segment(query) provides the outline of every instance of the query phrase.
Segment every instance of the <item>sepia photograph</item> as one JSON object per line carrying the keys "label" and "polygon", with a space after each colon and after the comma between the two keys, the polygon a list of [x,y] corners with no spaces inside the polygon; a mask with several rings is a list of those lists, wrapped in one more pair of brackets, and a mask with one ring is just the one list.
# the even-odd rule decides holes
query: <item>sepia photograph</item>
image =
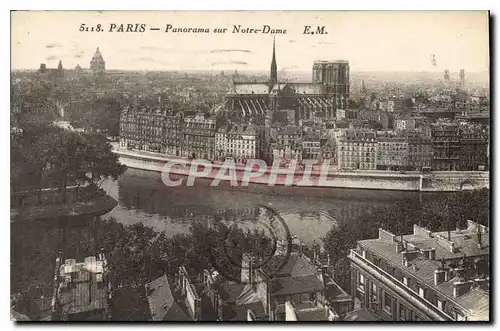
{"label": "sepia photograph", "polygon": [[10,11],[10,321],[66,322],[97,321],[120,322],[311,322],[353,324],[364,322],[491,322],[490,303],[490,140],[491,132],[490,11]]}

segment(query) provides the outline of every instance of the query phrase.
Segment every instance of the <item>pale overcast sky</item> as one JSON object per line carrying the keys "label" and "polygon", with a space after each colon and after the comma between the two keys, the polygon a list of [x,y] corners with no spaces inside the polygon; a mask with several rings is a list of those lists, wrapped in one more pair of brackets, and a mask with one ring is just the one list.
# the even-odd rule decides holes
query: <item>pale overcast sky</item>
{"label": "pale overcast sky", "polygon": [[[278,12],[85,12],[16,12],[12,14],[11,64],[13,69],[39,68],[40,63],[46,63],[48,67],[56,67],[60,59],[66,68],[72,68],[78,63],[84,68],[88,68],[90,60],[98,46],[106,62],[106,69],[151,70],[212,69],[219,70],[269,70],[273,38],[272,34],[231,34],[233,24],[240,24],[244,27],[261,28],[265,23],[275,29],[287,29],[287,35],[276,35],[276,50],[278,69],[310,70],[314,60],[348,59],[352,71],[442,71],[446,68],[455,73],[462,67],[469,72],[483,72],[489,70],[489,38],[488,13],[484,11],[468,12],[367,12],[344,11],[340,12]],[[179,28],[228,28],[227,34],[193,34],[164,32],[167,23]],[[146,31],[142,33],[108,32],[111,23],[118,24],[146,24]],[[303,35],[305,25],[324,26],[328,34],[320,35]],[[80,32],[79,27],[83,22],[88,26],[102,25],[104,32]],[[435,54],[436,66],[432,65],[431,54]],[[150,31],[149,27],[159,27],[162,31]]]}

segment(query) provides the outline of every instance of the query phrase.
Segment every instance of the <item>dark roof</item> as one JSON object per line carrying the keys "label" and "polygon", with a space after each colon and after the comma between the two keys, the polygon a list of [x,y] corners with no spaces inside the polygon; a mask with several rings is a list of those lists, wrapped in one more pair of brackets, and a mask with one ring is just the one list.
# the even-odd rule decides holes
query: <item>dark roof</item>
{"label": "dark roof", "polygon": [[305,256],[298,253],[291,253],[289,257],[281,255],[273,256],[268,263],[265,264],[262,268],[265,273],[269,275],[277,277],[284,276],[296,276],[307,275],[316,273],[316,268]]}
{"label": "dark roof", "polygon": [[165,275],[145,285],[146,289],[146,293],[148,300],[153,321],[190,321],[191,319],[186,312],[187,311],[183,304],[181,309],[180,297],[174,294],[166,275]]}
{"label": "dark roof", "polygon": [[313,309],[308,309],[300,310],[296,309],[295,313],[298,321],[328,321],[328,309],[324,308],[311,308]]}
{"label": "dark roof", "polygon": [[222,299],[227,302],[234,302],[242,292],[245,286],[245,284],[237,283],[232,283],[226,281],[220,284],[219,284],[218,288],[219,294],[221,298]]}
{"label": "dark roof", "polygon": [[235,305],[232,310],[230,315],[229,318],[230,321],[247,321],[247,313],[249,309],[257,316],[255,317],[261,317],[265,315],[265,311],[263,306],[261,302],[257,302],[240,305]]}
{"label": "dark roof", "polygon": [[332,278],[327,275],[325,275],[325,281],[327,281],[327,298],[332,301],[338,301],[351,300],[351,298],[349,294],[348,294],[337,284],[335,282]]}
{"label": "dark roof", "polygon": [[322,283],[318,278],[317,274],[311,274],[311,275],[288,277],[276,278],[271,280],[270,289],[272,296],[279,296],[291,294],[302,293],[310,293],[323,291],[324,287]]}
{"label": "dark roof", "polygon": [[[102,278],[102,273],[99,272],[95,273],[85,269],[83,263],[77,263],[70,271],[74,272],[70,283],[62,283],[64,284],[61,288],[59,299],[63,311],[68,315],[81,313],[96,310],[106,309],[108,305],[107,301],[106,286],[107,285]],[[67,265],[61,265],[61,275],[66,267],[70,267]],[[101,288],[97,288],[99,283],[102,285]],[[97,266],[102,268],[102,264]]]}
{"label": "dark roof", "polygon": [[375,138],[375,133],[370,131],[356,130],[346,130],[345,133],[340,139],[341,140],[349,139],[363,141],[361,140],[365,140],[368,141],[372,139],[374,140]]}
{"label": "dark roof", "polygon": [[372,312],[365,308],[360,308],[355,310],[354,310],[346,314],[344,318],[344,321],[356,321],[354,322],[361,321],[381,321],[382,319],[381,317]]}
{"label": "dark roof", "polygon": [[82,282],[76,284],[68,290],[63,290],[59,298],[62,308],[62,310],[69,315],[71,314],[75,314],[97,310],[106,309],[107,305],[107,297],[105,288],[97,289],[97,283],[93,282]]}
{"label": "dark roof", "polygon": [[286,126],[284,127],[277,127],[276,130],[277,134],[284,135],[301,135],[302,133],[302,129],[298,126]]}

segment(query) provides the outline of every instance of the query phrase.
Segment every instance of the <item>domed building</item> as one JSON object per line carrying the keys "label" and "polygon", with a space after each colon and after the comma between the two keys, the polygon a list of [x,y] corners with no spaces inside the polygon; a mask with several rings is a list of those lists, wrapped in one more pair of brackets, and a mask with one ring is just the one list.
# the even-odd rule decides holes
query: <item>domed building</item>
{"label": "domed building", "polygon": [[90,68],[93,74],[99,74],[104,73],[105,69],[105,62],[99,50],[99,47],[97,47],[95,54],[94,54],[90,63]]}

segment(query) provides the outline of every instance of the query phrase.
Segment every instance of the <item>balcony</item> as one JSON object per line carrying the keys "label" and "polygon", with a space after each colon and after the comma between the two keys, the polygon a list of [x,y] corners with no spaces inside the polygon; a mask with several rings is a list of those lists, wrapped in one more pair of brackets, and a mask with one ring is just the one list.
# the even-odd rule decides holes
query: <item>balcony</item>
{"label": "balcony", "polygon": [[408,302],[412,304],[420,310],[420,312],[431,318],[432,320],[441,321],[453,321],[454,319],[450,316],[436,307],[434,304],[424,298],[420,297],[418,293],[385,271],[366,259],[355,251],[356,250],[351,249],[348,258],[355,264],[365,270],[368,274],[382,282],[388,288]]}

